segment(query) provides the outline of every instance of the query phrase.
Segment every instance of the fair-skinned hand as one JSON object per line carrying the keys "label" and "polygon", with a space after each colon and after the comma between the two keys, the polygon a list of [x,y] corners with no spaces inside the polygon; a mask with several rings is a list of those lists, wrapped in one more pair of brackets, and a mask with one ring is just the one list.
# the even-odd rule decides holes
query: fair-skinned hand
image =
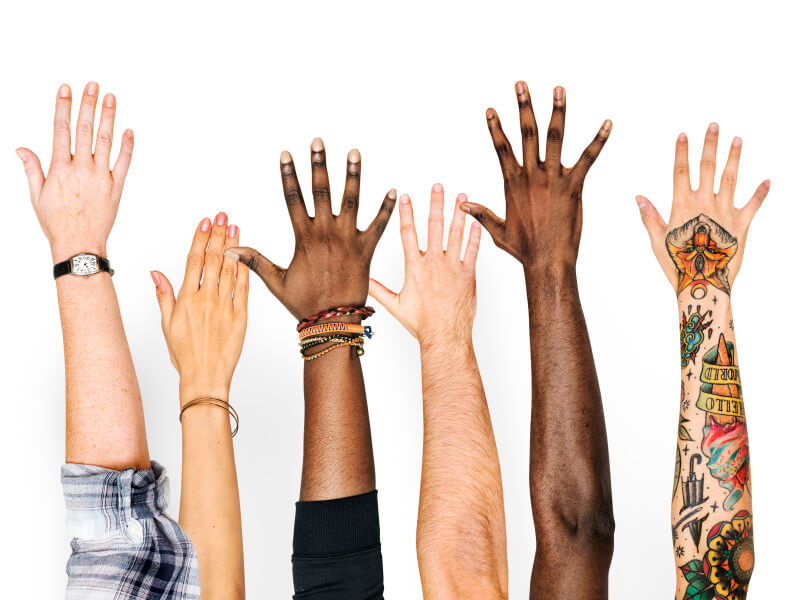
{"label": "fair-skinned hand", "polygon": [[126,175],[131,161],[133,146],[133,132],[127,129],[123,134],[119,155],[112,171],[109,167],[117,99],[109,93],[103,99],[100,119],[93,153],[94,120],[99,91],[98,83],[90,82],[86,87],[81,101],[76,128],[74,156],[71,151],[70,124],[72,96],[69,86],[65,84],[60,87],[57,97],[54,125],[53,150],[49,171],[45,179],[39,158],[28,148],[17,148],[17,154],[23,162],[29,185],[31,200],[41,226],[50,243],[54,262],[60,262],[82,252],[90,252],[106,258],[107,240],[115,220]]}
{"label": "fair-skinned hand", "polygon": [[369,293],[406,327],[410,333],[424,345],[427,340],[440,339],[441,335],[449,336],[452,341],[470,340],[476,308],[475,268],[480,240],[480,226],[477,222],[472,224],[463,261],[461,253],[466,214],[459,207],[468,199],[463,193],[457,197],[454,215],[450,225],[446,250],[442,245],[444,221],[443,213],[444,191],[439,183],[432,190],[428,229],[428,249],[423,253],[419,249],[411,202],[408,195],[401,195],[399,203],[400,229],[405,259],[405,282],[398,295],[374,280],[370,280]]}
{"label": "fair-skinned hand", "polygon": [[203,219],[197,228],[188,257],[184,281],[176,302],[170,281],[160,271],[151,271],[162,318],[162,327],[172,362],[180,376],[180,405],[199,397],[213,397],[227,401],[231,380],[242,349],[247,322],[248,270],[245,266],[223,256],[223,249],[238,246],[240,229],[234,225],[227,226],[227,215],[219,213],[212,224],[208,218]]}
{"label": "fair-skinned hand", "polygon": [[[669,223],[665,223],[658,211],[650,201],[641,195],[637,197],[643,223],[650,237],[653,250],[668,279],[679,294],[683,290],[712,285],[728,293],[741,264],[747,233],[752,220],[769,191],[770,181],[766,180],[760,184],[750,201],[740,209],[734,207],[734,194],[742,145],[742,139],[734,137],[727,162],[721,177],[719,192],[715,193],[714,188],[719,128],[715,122],[707,129],[700,165],[699,187],[693,191],[691,187],[687,136],[681,132],[676,143],[673,200]],[[693,297],[703,293],[701,288]]]}

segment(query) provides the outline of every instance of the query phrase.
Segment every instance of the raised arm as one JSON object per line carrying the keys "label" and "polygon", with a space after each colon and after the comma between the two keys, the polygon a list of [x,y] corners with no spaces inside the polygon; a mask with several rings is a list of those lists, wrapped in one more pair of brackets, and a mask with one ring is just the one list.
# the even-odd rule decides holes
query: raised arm
{"label": "raised arm", "polygon": [[[330,351],[304,363],[305,414],[304,449],[300,496],[296,513],[293,557],[296,598],[380,598],[383,590],[374,463],[364,382],[357,346],[333,347],[334,342],[323,342],[304,353],[308,355]],[[397,199],[394,190],[388,192],[377,215],[365,232],[357,229],[361,165],[361,156],[356,149],[348,154],[346,183],[339,214],[333,215],[324,144],[318,137],[311,144],[313,218],[308,215],[290,153],[281,153],[280,166],[285,198],[296,239],[294,256],[288,268],[279,268],[252,248],[235,248],[225,252],[255,271],[298,321],[331,309],[363,306],[367,298],[370,261]],[[358,323],[362,318],[359,314],[329,318],[326,322]]]}
{"label": "raised arm", "polygon": [[423,457],[417,532],[417,553],[424,597],[437,599],[506,598],[508,594],[508,579],[504,509],[500,467],[487,403],[472,344],[472,329],[476,308],[475,266],[480,238],[480,225],[473,223],[463,260],[461,255],[465,215],[457,207],[467,199],[463,194],[458,196],[445,250],[442,245],[444,192],[441,184],[436,184],[432,190],[428,232],[428,247],[424,254],[419,250],[410,199],[407,195],[400,196],[401,231],[406,271],[405,284],[397,295],[375,281],[371,282],[370,293],[400,321],[419,342],[421,354],[424,431]]}
{"label": "raised arm", "polygon": [[467,202],[461,207],[485,226],[497,245],[523,263],[528,303],[532,373],[532,406],[530,460],[530,490],[537,544],[532,573],[530,598],[549,598],[596,599],[607,597],[608,572],[613,550],[614,526],[608,452],[603,407],[588,334],[578,294],[576,266],[582,223],[582,190],[585,176],[607,140],[612,124],[607,120],[573,167],[562,167],[561,158],[566,101],[564,88],[555,87],[544,161],[539,158],[538,132],[527,85],[519,81],[516,86],[522,136],[523,160],[519,165],[494,109],[487,110],[487,123],[499,158],[505,184],[506,216],[504,221],[483,206]]}
{"label": "raised arm", "polygon": [[162,326],[171,359],[180,376],[179,392],[183,441],[181,498],[179,522],[192,540],[197,552],[203,597],[213,599],[245,598],[243,545],[238,487],[228,407],[231,380],[242,349],[247,321],[248,269],[229,258],[223,258],[223,248],[238,245],[239,229],[236,225],[228,225],[226,213],[219,213],[213,223],[206,217],[197,227],[188,257],[184,281],[176,302],[171,283],[162,272],[151,271],[162,316]]}
{"label": "raised arm", "polygon": [[[55,279],[63,336],[66,379],[66,462],[91,464],[112,469],[149,469],[150,465],[140,393],[110,273],[102,271],[87,277],[64,275]],[[116,103],[112,93],[103,98],[95,147],[93,152],[94,120],[99,91],[98,84],[91,82],[85,88],[79,109],[73,156],[70,129],[72,94],[69,85],[62,85],[57,93],[52,158],[46,178],[38,157],[27,148],[18,148],[17,153],[23,162],[30,189],[31,201],[42,228],[50,244],[53,263],[58,264],[78,254],[88,253],[107,259],[107,240],[115,219],[133,148],[133,131],[124,131],[119,155],[113,170],[109,169]]]}
{"label": "raised arm", "polygon": [[636,198],[657,259],[677,294],[680,331],[681,395],[674,482],[672,492],[672,535],[677,571],[676,597],[686,600],[745,599],[754,564],[754,557],[748,437],[730,299],[731,285],[740,268],[748,229],[769,190],[770,180],[764,181],[743,209],[733,206],[742,140],[735,136],[720,182],[719,193],[714,192],[719,127],[713,122],[706,133],[700,166],[699,188],[691,189],[687,135],[680,133],[676,146],[673,201],[668,225],[645,197]]}

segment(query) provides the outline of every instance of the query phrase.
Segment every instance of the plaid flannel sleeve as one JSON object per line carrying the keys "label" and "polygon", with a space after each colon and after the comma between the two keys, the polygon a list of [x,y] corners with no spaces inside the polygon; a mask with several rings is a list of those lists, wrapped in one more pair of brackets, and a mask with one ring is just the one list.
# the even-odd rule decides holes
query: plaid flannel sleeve
{"label": "plaid flannel sleeve", "polygon": [[72,552],[67,564],[67,600],[192,600],[201,598],[197,558],[191,541],[178,524],[165,514],[169,492],[169,482],[163,467],[153,460],[151,469],[116,471],[89,465],[69,463],[62,466],[61,476],[67,512],[67,524],[72,540]]}

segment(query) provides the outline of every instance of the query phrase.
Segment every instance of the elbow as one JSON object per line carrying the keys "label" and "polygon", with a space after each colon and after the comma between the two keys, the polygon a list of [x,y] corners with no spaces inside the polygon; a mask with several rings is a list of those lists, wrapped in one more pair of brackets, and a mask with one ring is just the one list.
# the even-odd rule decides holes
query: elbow
{"label": "elbow", "polygon": [[610,564],[614,546],[615,523],[610,493],[607,497],[599,496],[584,499],[576,498],[552,500],[538,510],[534,509],[534,517],[536,525],[537,546],[540,540],[546,542],[545,546],[559,548],[563,551],[573,549],[584,555],[588,550],[596,560],[606,560]]}

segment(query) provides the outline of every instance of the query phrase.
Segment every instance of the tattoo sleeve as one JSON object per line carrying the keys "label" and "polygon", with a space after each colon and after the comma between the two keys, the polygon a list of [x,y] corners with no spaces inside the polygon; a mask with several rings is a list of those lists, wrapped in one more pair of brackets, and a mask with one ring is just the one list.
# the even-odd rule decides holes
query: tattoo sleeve
{"label": "tattoo sleeve", "polygon": [[754,557],[748,437],[732,316],[727,265],[738,250],[738,241],[711,218],[701,215],[668,233],[666,240],[667,249],[677,269],[681,364],[681,397],[672,503],[672,534],[677,570],[677,597],[686,600],[745,599],[754,564]]}

